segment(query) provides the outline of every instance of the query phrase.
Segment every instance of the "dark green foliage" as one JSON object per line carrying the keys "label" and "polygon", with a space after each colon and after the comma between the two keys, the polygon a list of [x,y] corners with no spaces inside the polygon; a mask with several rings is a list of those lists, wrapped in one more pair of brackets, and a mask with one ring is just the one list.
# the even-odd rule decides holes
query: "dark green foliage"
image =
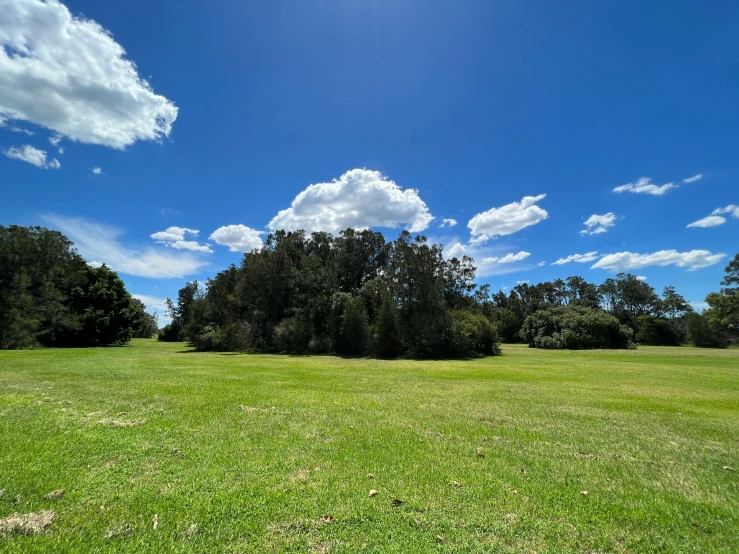
{"label": "dark green foliage", "polygon": [[274,327],[274,345],[278,352],[282,352],[298,354],[307,352],[312,338],[312,330],[309,323],[297,317],[290,317],[283,320]]}
{"label": "dark green foliage", "polygon": [[497,329],[494,324],[482,315],[473,313],[467,310],[457,310],[452,313],[451,344],[450,350],[460,357],[468,357],[474,354],[492,355],[500,353]]}
{"label": "dark green foliage", "polygon": [[77,313],[82,313],[82,328],[80,332],[76,332],[69,338],[69,342],[81,346],[95,346],[115,344],[123,344],[129,341],[133,335],[133,326],[138,310],[138,306],[132,302],[130,294],[126,291],[124,283],[115,272],[104,265],[98,268],[86,267],[87,286],[77,290],[73,296],[73,305]]}
{"label": "dark green foliage", "polygon": [[0,349],[32,348],[40,346],[87,346],[126,343],[133,336],[135,324],[143,328],[143,305],[134,301],[115,272],[106,267],[92,268],[78,255],[71,242],[58,232],[38,227],[0,226]]}
{"label": "dark green foliage", "polygon": [[551,349],[590,349],[607,348],[622,349],[631,347],[633,333],[627,326],[623,325],[613,316],[599,309],[576,307],[551,307],[537,312],[526,318],[520,335],[531,347]]}
{"label": "dark green foliage", "polygon": [[662,318],[656,318],[647,314],[638,316],[638,330],[635,336],[635,340],[639,344],[659,346],[677,346],[681,343],[680,338],[672,326],[669,320]]}
{"label": "dark green foliage", "polygon": [[[476,292],[473,261],[469,258],[445,260],[440,246],[428,244],[425,237],[413,237],[406,231],[394,242],[386,243],[381,233],[348,229],[334,237],[328,233],[275,232],[268,236],[262,249],[245,254],[240,267],[233,266],[208,281],[207,294],[191,282],[179,294],[178,304],[170,306],[171,324],[162,330],[159,340],[186,340],[201,349],[223,349],[218,331],[235,323],[244,324],[249,333],[248,348],[264,352],[370,354],[386,357],[405,355],[422,358],[468,355],[468,351],[497,353],[497,337],[489,320],[494,314],[487,286]],[[451,312],[464,308],[474,313],[482,338],[476,336],[472,348],[457,349],[453,340],[455,326]]]}
{"label": "dark green foliage", "polygon": [[382,301],[380,305],[375,319],[374,338],[374,346],[375,354],[381,358],[392,358],[396,357],[401,353],[402,349],[400,338],[400,333],[398,325],[396,307],[387,291],[382,297]]}
{"label": "dark green foliage", "polygon": [[347,301],[341,321],[341,348],[340,352],[352,355],[358,355],[364,353],[367,346],[369,335],[369,328],[367,314],[361,297],[352,297]]}
{"label": "dark green foliage", "polygon": [[703,314],[692,313],[687,316],[687,330],[688,338],[692,345],[697,347],[712,348],[723,348],[728,345],[728,341],[724,331],[721,327],[711,320],[707,315]]}

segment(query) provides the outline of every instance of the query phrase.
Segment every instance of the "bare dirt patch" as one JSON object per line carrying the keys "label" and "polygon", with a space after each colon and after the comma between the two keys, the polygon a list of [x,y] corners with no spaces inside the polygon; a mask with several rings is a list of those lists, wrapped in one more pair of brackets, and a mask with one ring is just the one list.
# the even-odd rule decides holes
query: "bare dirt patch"
{"label": "bare dirt patch", "polygon": [[43,511],[24,514],[15,513],[5,518],[0,519],[0,537],[14,532],[26,535],[36,534],[45,532],[49,528],[53,522],[55,517],[55,512],[50,510],[43,510]]}

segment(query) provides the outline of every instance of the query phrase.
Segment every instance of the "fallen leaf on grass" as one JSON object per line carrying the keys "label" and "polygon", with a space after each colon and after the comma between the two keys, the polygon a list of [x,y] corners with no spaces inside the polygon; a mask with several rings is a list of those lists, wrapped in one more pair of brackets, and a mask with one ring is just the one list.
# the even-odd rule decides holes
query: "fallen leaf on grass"
{"label": "fallen leaf on grass", "polygon": [[367,477],[370,479],[374,479],[374,477],[375,477],[373,473],[368,473]]}
{"label": "fallen leaf on grass", "polygon": [[327,523],[331,523],[335,521],[335,519],[333,516],[329,515],[324,515],[320,518],[322,522]]}
{"label": "fallen leaf on grass", "polygon": [[43,511],[24,514],[15,513],[5,518],[0,519],[0,537],[15,531],[26,535],[37,534],[46,531],[53,522],[55,517],[55,512],[50,510],[43,510]]}
{"label": "fallen leaf on grass", "polygon": [[156,530],[158,526],[159,522],[158,518],[158,514],[155,514],[153,520],[153,529]]}
{"label": "fallen leaf on grass", "polygon": [[723,466],[723,469],[726,470],[732,471],[736,471],[736,469],[731,467],[727,465],[728,466]]}
{"label": "fallen leaf on grass", "polygon": [[438,542],[442,542],[444,541],[444,537],[440,535],[436,535],[435,540]]}
{"label": "fallen leaf on grass", "polygon": [[6,491],[4,490],[6,489],[0,489],[0,498],[1,500],[4,496]]}
{"label": "fallen leaf on grass", "polygon": [[370,498],[375,497],[378,495],[378,491],[373,489],[369,491],[369,496]]}
{"label": "fallen leaf on grass", "polygon": [[452,481],[453,486],[457,487],[461,487],[462,485],[461,483],[456,481]]}
{"label": "fallen leaf on grass", "polygon": [[584,496],[588,495],[588,491],[587,490],[584,490],[580,491],[581,495],[585,495]]}
{"label": "fallen leaf on grass", "polygon": [[188,528],[186,532],[188,536],[191,536],[197,532],[198,528],[197,524],[192,523]]}
{"label": "fallen leaf on grass", "polygon": [[64,495],[65,491],[64,489],[58,489],[60,490],[55,490],[46,494],[44,497],[45,500],[55,500],[60,498]]}
{"label": "fallen leaf on grass", "polygon": [[521,468],[521,472],[524,476],[525,475],[527,474],[527,470],[523,467]]}
{"label": "fallen leaf on grass", "polygon": [[405,502],[397,498],[392,500],[392,504],[397,507],[403,505]]}
{"label": "fallen leaf on grass", "polygon": [[482,454],[481,448],[477,448],[476,452],[476,456],[479,458],[484,458],[485,456],[483,452]]}

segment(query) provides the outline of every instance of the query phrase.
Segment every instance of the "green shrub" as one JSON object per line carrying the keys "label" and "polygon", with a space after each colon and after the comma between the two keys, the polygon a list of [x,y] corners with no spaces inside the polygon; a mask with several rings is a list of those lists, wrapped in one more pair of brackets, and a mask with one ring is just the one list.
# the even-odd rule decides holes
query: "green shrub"
{"label": "green shrub", "polygon": [[614,317],[601,310],[578,307],[565,308],[561,307],[552,307],[545,310],[541,310],[527,317],[521,331],[521,337],[528,343],[530,347],[552,349],[588,349],[611,348],[619,349],[633,347],[632,338],[633,333],[629,327],[623,325]]}

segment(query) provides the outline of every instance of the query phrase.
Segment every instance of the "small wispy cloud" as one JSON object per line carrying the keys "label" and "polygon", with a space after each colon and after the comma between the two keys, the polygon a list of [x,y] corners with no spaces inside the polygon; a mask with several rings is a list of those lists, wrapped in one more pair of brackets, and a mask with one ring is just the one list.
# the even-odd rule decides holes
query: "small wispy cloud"
{"label": "small wispy cloud", "polygon": [[602,215],[592,214],[584,223],[586,229],[581,230],[579,234],[586,235],[592,235],[606,233],[608,229],[614,226],[617,218],[615,214],[611,212]]}
{"label": "small wispy cloud", "polygon": [[724,224],[728,221],[724,215],[729,215],[735,219],[739,218],[739,206],[731,204],[725,207],[716,209],[708,216],[687,225],[687,228],[706,228],[719,226]]}
{"label": "small wispy cloud", "polygon": [[453,227],[457,225],[458,223],[456,219],[450,218],[444,218],[443,217],[442,222],[439,226],[439,228],[449,227]]}
{"label": "small wispy cloud", "polygon": [[94,167],[90,169],[90,170],[93,175],[97,175],[97,176],[101,175],[105,175],[100,167]]}
{"label": "small wispy cloud", "polygon": [[703,178],[703,174],[698,174],[691,177],[683,179],[682,183],[687,184],[692,183],[697,181]]}
{"label": "small wispy cloud", "polygon": [[585,263],[590,262],[598,258],[598,252],[594,251],[583,254],[574,254],[557,260],[551,264],[554,265],[562,265],[573,262],[578,263]]}
{"label": "small wispy cloud", "polygon": [[20,147],[12,147],[1,151],[6,157],[23,161],[42,169],[59,169],[61,165],[58,160],[54,159],[47,161],[47,153],[30,145],[24,145]]}
{"label": "small wispy cloud", "polygon": [[672,189],[678,187],[673,183],[669,183],[659,186],[651,183],[651,178],[647,177],[642,177],[635,182],[619,186],[614,188],[612,192],[621,193],[625,192],[638,193],[644,193],[654,195],[662,195]]}

